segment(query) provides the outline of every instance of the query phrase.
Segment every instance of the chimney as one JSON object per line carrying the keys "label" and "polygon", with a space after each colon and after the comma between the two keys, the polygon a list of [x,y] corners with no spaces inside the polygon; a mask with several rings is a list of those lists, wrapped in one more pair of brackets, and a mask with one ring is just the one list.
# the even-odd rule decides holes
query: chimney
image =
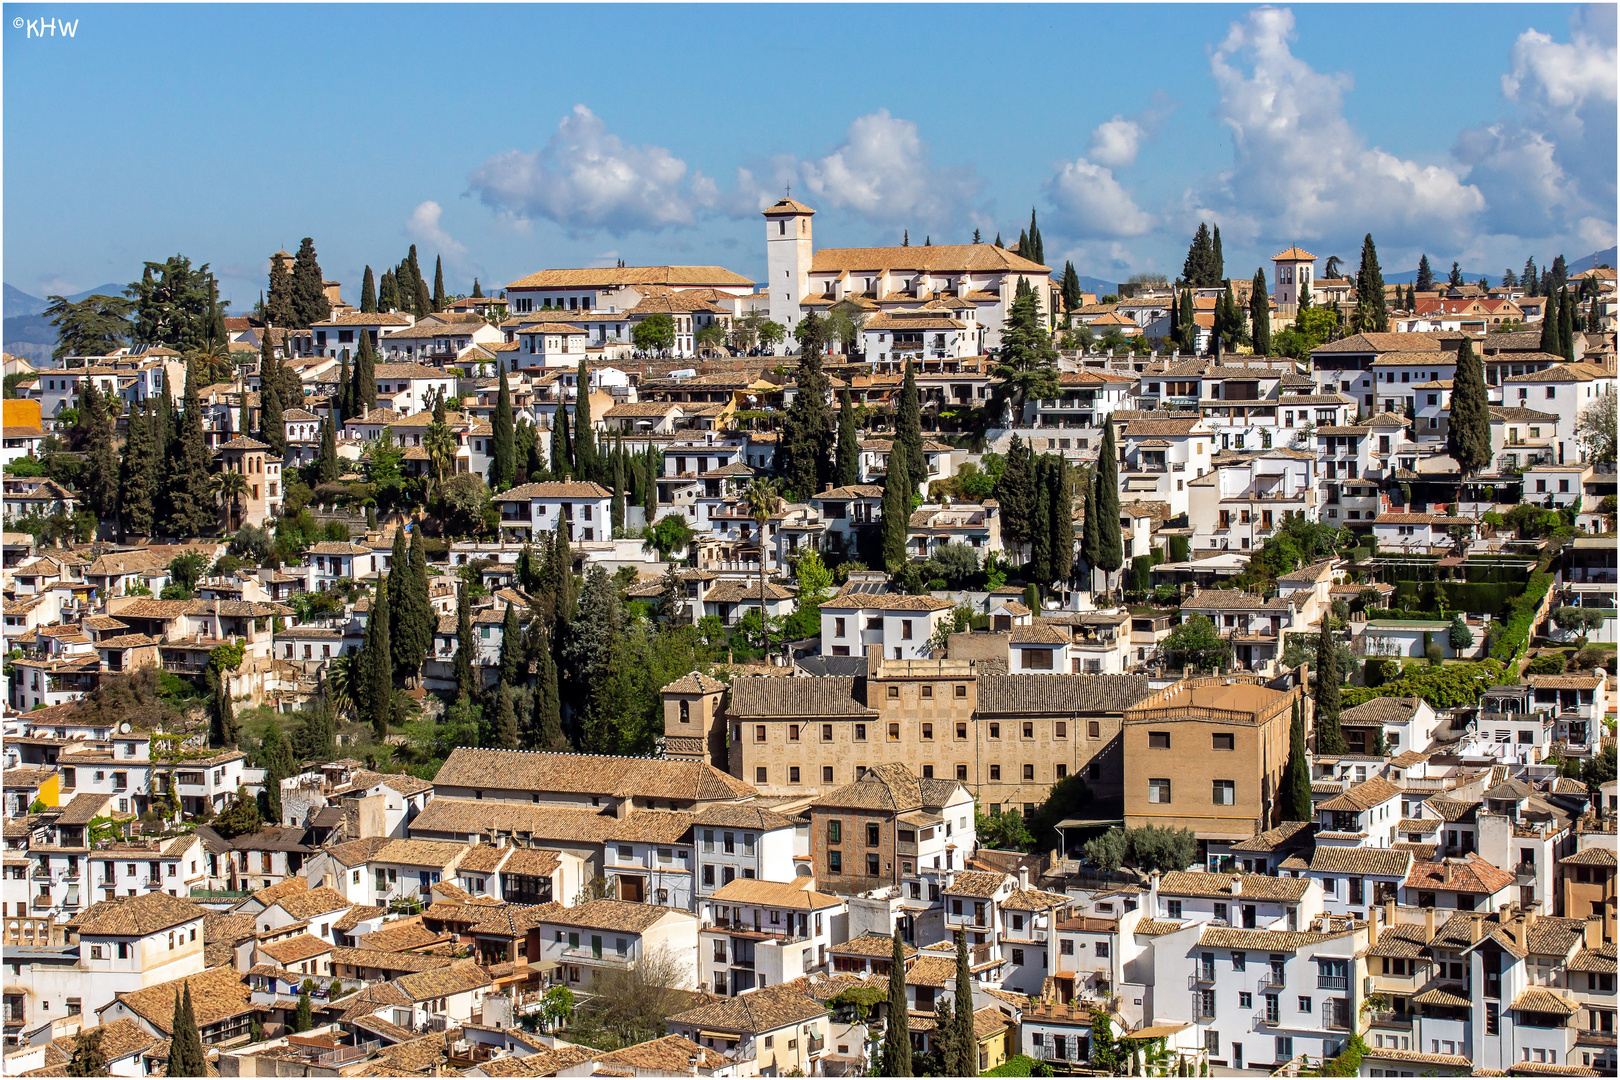
{"label": "chimney", "polygon": [[830,492],[833,488],[833,484],[830,482],[825,482],[823,487],[824,492]]}
{"label": "chimney", "polygon": [[1146,918],[1153,920],[1159,919],[1160,910],[1159,899],[1160,874],[1157,870],[1149,874],[1149,886],[1146,907]]}
{"label": "chimney", "polygon": [[1533,901],[1530,904],[1526,905],[1523,911],[1523,926],[1526,936],[1521,945],[1528,941],[1528,933],[1534,925],[1538,917],[1538,912],[1539,902]]}
{"label": "chimney", "polygon": [[1027,865],[1020,865],[1017,876],[1020,890],[1028,890],[1030,887],[1029,870]]}
{"label": "chimney", "polygon": [[1369,948],[1378,945],[1380,929],[1380,909],[1376,906],[1371,906],[1368,912],[1368,938]]}
{"label": "chimney", "polygon": [[1433,907],[1425,908],[1425,942],[1429,942],[1434,939],[1436,930],[1436,913]]}
{"label": "chimney", "polygon": [[1481,939],[1483,931],[1483,922],[1484,916],[1479,913],[1472,913],[1469,919],[1469,939],[1471,943],[1476,943]]}
{"label": "chimney", "polygon": [[1594,950],[1601,948],[1603,944],[1604,922],[1602,915],[1589,915],[1586,920],[1584,928],[1584,943],[1586,948]]}
{"label": "chimney", "polygon": [[1233,874],[1230,884],[1230,891],[1232,896],[1236,897],[1242,895],[1242,878],[1240,874]]}
{"label": "chimney", "polygon": [[1383,905],[1383,921],[1385,926],[1388,927],[1395,925],[1396,919],[1396,901],[1392,898],[1386,900]]}

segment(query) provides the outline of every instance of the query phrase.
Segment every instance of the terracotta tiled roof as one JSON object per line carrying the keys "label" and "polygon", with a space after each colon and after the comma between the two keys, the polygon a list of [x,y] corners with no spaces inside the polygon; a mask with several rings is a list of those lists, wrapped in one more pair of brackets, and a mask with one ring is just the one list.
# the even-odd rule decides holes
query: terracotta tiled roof
{"label": "terracotta tiled roof", "polygon": [[1349,811],[1364,811],[1400,796],[1400,790],[1382,778],[1375,777],[1360,784],[1355,784],[1336,797],[1325,801],[1318,805],[1318,809]]}
{"label": "terracotta tiled roof", "polygon": [[[1261,899],[1297,901],[1303,896],[1310,884],[1308,880],[1300,878],[1279,878],[1256,874],[1240,874],[1236,875],[1176,872],[1172,871],[1161,876],[1159,890],[1161,895],[1228,899],[1236,895]],[[1238,887],[1234,889],[1233,877],[1238,879]]]}
{"label": "terracotta tiled roof", "polygon": [[137,896],[98,901],[69,921],[66,925],[83,936],[144,936],[204,918],[207,913],[205,909],[187,899],[171,896],[159,890]]}
{"label": "terracotta tiled roof", "polygon": [[790,984],[757,989],[671,1016],[669,1022],[678,1025],[750,1034],[760,1034],[825,1016],[828,1010],[825,1005]]}
{"label": "terracotta tiled roof", "polygon": [[1291,952],[1331,939],[1341,934],[1230,928],[1210,926],[1204,929],[1199,939],[1199,945],[1220,948],[1261,951]]}
{"label": "terracotta tiled roof", "polygon": [[854,677],[832,676],[809,678],[792,678],[764,676],[734,679],[727,711],[731,717],[746,720],[757,718],[775,720],[791,717],[876,716],[876,711],[865,704],[865,680]]}
{"label": "terracotta tiled roof", "polygon": [[1351,848],[1319,846],[1311,857],[1310,867],[1313,872],[1365,875],[1404,878],[1409,870],[1413,859],[1412,852],[1389,849],[1355,847]]}
{"label": "terracotta tiled roof", "polygon": [[1146,675],[1065,675],[981,675],[978,680],[977,711],[987,714],[1115,714],[1134,705],[1152,693]]}
{"label": "terracotta tiled roof", "polygon": [[1407,889],[1458,891],[1473,894],[1493,894],[1511,885],[1514,880],[1513,875],[1487,862],[1472,852],[1466,859],[1453,859],[1446,862],[1415,862],[1404,883]]}
{"label": "terracotta tiled roof", "polygon": [[641,933],[670,914],[688,915],[681,909],[601,898],[576,907],[557,908],[546,915],[544,921],[549,924]]}
{"label": "terracotta tiled roof", "polygon": [[436,788],[457,787],[521,791],[612,795],[617,797],[648,796],[705,801],[731,801],[756,795],[752,787],[705,763],[597,755],[462,748],[455,749],[435,777]]}
{"label": "terracotta tiled roof", "polygon": [[710,895],[709,899],[727,903],[747,904],[802,911],[811,911],[839,906],[845,901],[840,897],[801,888],[795,883],[739,878],[723,886]]}
{"label": "terracotta tiled roof", "polygon": [[211,968],[181,979],[147,986],[139,990],[116,995],[115,1000],[134,1012],[151,1027],[166,1037],[173,1036],[174,996],[189,986],[195,1021],[200,1029],[252,1011],[249,990],[241,975],[231,967]]}

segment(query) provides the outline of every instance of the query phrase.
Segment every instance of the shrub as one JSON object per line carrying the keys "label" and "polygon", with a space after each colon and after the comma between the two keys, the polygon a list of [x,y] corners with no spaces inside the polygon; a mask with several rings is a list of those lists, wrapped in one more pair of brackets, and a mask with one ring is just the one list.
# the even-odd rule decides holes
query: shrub
{"label": "shrub", "polygon": [[1453,615],[1448,632],[1449,642],[1454,651],[1460,651],[1471,647],[1474,642],[1474,637],[1460,613]]}
{"label": "shrub", "polygon": [[1551,675],[1562,674],[1565,669],[1565,659],[1563,655],[1558,653],[1542,653],[1531,660],[1526,670],[1526,674],[1539,675]]}
{"label": "shrub", "polygon": [[1491,655],[1496,659],[1509,660],[1528,642],[1535,614],[1553,583],[1553,576],[1542,569],[1533,574],[1525,591],[1509,603],[1507,619],[1501,635],[1492,648]]}
{"label": "shrub", "polygon": [[1444,658],[1444,650],[1437,642],[1430,642],[1425,649],[1425,655],[1431,665],[1437,667],[1442,665]]}

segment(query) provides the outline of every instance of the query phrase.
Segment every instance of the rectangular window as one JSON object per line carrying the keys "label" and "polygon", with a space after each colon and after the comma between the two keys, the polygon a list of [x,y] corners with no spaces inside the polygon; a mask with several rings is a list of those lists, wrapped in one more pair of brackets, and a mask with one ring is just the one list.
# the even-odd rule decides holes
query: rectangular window
{"label": "rectangular window", "polygon": [[755,743],[766,743],[766,725],[761,724],[755,726]]}
{"label": "rectangular window", "polygon": [[798,784],[800,781],[800,768],[797,766],[789,766],[789,782],[792,784]]}
{"label": "rectangular window", "polygon": [[841,842],[841,830],[842,824],[840,820],[829,820],[827,838],[829,844],[837,844]]}
{"label": "rectangular window", "polygon": [[1066,734],[1067,726],[1066,722],[1061,721],[1057,721],[1054,726],[1054,737],[1058,739],[1066,739]]}
{"label": "rectangular window", "polygon": [[1034,737],[1033,722],[1024,722],[1022,725],[1022,737],[1026,739],[1030,739]]}
{"label": "rectangular window", "polygon": [[967,738],[967,724],[964,722],[958,722],[955,726],[955,736],[958,741],[965,741]]}
{"label": "rectangular window", "polygon": [[823,783],[832,784],[834,775],[833,766],[824,766],[822,769],[822,779]]}
{"label": "rectangular window", "polygon": [[800,725],[796,724],[790,724],[788,730],[788,738],[790,742],[796,742],[800,741]]}
{"label": "rectangular window", "polygon": [[866,741],[867,737],[866,724],[859,723],[854,726],[854,741]]}
{"label": "rectangular window", "polygon": [[1153,804],[1169,804],[1171,800],[1171,781],[1167,778],[1149,779],[1149,802]]}
{"label": "rectangular window", "polygon": [[1212,749],[1218,751],[1230,751],[1235,749],[1235,736],[1231,733],[1215,733],[1212,737]]}
{"label": "rectangular window", "polygon": [[1088,721],[1088,727],[1087,734],[1089,738],[1100,738],[1100,721]]}
{"label": "rectangular window", "polygon": [[1148,734],[1148,742],[1149,748],[1158,749],[1171,749],[1171,740],[1170,733],[1166,731],[1155,732],[1151,731]]}
{"label": "rectangular window", "polygon": [[830,724],[823,724],[821,729],[822,733],[822,740],[825,742],[831,742],[833,738],[833,726]]}
{"label": "rectangular window", "polygon": [[900,737],[900,725],[897,723],[890,723],[887,727],[887,735],[888,741],[899,741]]}
{"label": "rectangular window", "polygon": [[1214,780],[1213,785],[1212,800],[1215,805],[1222,806],[1230,806],[1235,804],[1235,782],[1228,780]]}
{"label": "rectangular window", "polygon": [[1000,740],[1000,724],[993,722],[988,725],[988,738],[992,740]]}
{"label": "rectangular window", "polygon": [[868,847],[876,847],[880,845],[880,828],[878,824],[874,823],[868,823],[866,827],[866,843]]}
{"label": "rectangular window", "polygon": [[1025,764],[1023,767],[1023,780],[1031,783],[1034,779],[1034,764]]}
{"label": "rectangular window", "polygon": [[925,741],[933,741],[933,725],[930,723],[923,723],[921,726],[921,738]]}
{"label": "rectangular window", "polygon": [[992,782],[999,782],[1001,778],[1001,768],[999,764],[991,764],[989,767],[989,777]]}
{"label": "rectangular window", "polygon": [[759,765],[756,769],[756,784],[762,784],[767,783],[767,778],[768,774],[767,767]]}

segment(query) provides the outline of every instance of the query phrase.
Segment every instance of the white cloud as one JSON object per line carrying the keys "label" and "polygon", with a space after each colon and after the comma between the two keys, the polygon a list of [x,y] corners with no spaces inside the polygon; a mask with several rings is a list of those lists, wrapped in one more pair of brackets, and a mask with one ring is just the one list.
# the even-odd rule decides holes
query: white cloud
{"label": "white cloud", "polygon": [[1060,225],[1078,235],[1085,237],[1120,237],[1142,235],[1154,227],[1155,218],[1141,210],[1108,168],[1082,157],[1070,162],[1064,162],[1046,185],[1047,195],[1057,210]]}
{"label": "white cloud", "polygon": [[456,262],[460,262],[467,254],[466,246],[452,237],[441,225],[442,207],[436,201],[428,200],[419,204],[413,211],[404,228],[407,237]]}
{"label": "white cloud", "polygon": [[1216,207],[1224,232],[1246,231],[1250,239],[1352,241],[1362,232],[1388,230],[1417,243],[1426,239],[1458,244],[1468,235],[1471,220],[1485,205],[1479,189],[1463,183],[1454,169],[1403,159],[1368,144],[1342,115],[1342,96],[1352,83],[1346,75],[1320,73],[1290,52],[1296,26],[1291,10],[1266,7],[1251,11],[1243,22],[1234,23],[1211,55],[1211,71],[1220,93],[1217,116],[1233,135],[1234,167],[1216,179],[1214,191],[1196,197]]}
{"label": "white cloud", "polygon": [[686,163],[661,146],[632,146],[608,131],[605,123],[586,106],[580,103],[561,122],[542,150],[532,153],[513,150],[492,156],[469,176],[469,186],[487,206],[518,219],[546,218],[573,230],[601,229],[619,235],[638,230],[653,231],[694,224],[696,208],[711,195],[712,183],[696,172],[688,183]]}
{"label": "white cloud", "polygon": [[1578,121],[1577,113],[1589,103],[1616,102],[1616,32],[1614,4],[1591,5],[1572,16],[1571,41],[1558,44],[1550,35],[1531,29],[1522,33],[1513,46],[1513,70],[1502,76],[1503,93],[1508,99],[1550,115],[1565,114]]}
{"label": "white cloud", "polygon": [[1087,148],[1090,160],[1109,168],[1119,168],[1131,165],[1136,157],[1146,133],[1142,125],[1136,120],[1117,115],[1095,128]]}
{"label": "white cloud", "polygon": [[799,162],[796,171],[802,178],[806,193],[819,203],[818,209],[852,210],[875,224],[955,224],[982,192],[984,183],[971,167],[934,167],[929,144],[920,137],[916,123],[891,116],[885,108],[852,121],[843,142],[821,158]]}

